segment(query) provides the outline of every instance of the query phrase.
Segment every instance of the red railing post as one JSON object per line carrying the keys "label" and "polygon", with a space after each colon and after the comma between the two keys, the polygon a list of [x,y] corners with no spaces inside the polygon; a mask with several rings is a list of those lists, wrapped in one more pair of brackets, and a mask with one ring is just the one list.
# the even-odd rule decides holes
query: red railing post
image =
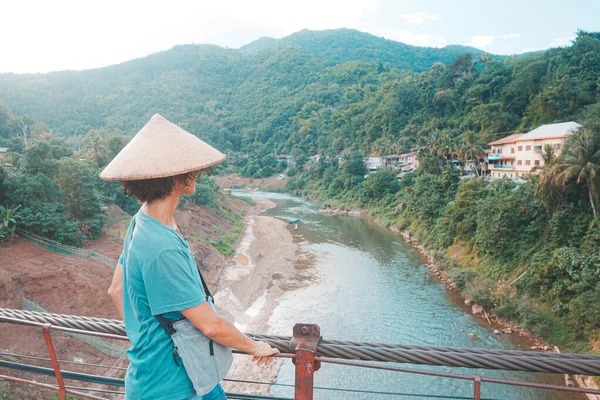
{"label": "red railing post", "polygon": [[45,341],[47,347],[54,371],[59,388],[59,400],[66,400],[66,390],[64,382],[55,352],[50,334],[50,328],[51,324],[48,323],[42,328]]}
{"label": "red railing post", "polygon": [[475,375],[473,376],[474,384],[474,400],[480,400],[481,396],[481,378],[479,375]]}
{"label": "red railing post", "polygon": [[320,362],[315,360],[319,340],[321,339],[319,326],[315,324],[296,324],[293,329],[293,337],[290,344],[290,350],[295,352],[295,359],[292,360],[295,365],[295,391],[294,400],[313,400],[313,394],[314,374],[320,367]]}

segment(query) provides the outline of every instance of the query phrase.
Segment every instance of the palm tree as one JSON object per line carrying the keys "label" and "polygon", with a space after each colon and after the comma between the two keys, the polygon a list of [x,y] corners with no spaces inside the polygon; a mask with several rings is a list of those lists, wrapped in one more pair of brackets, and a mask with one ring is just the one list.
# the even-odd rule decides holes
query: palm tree
{"label": "palm tree", "polygon": [[531,170],[538,172],[539,180],[536,188],[536,192],[543,203],[545,205],[548,216],[550,217],[558,204],[563,192],[561,187],[557,186],[554,181],[554,174],[557,158],[554,149],[549,145],[545,145],[542,153],[542,157],[544,162],[543,166],[536,166]]}
{"label": "palm tree", "polygon": [[600,188],[600,140],[589,131],[580,129],[579,131],[573,134],[567,139],[564,152],[559,159],[553,169],[554,173],[554,182],[563,186],[570,181],[575,180],[577,185],[583,185],[587,186],[589,199],[593,212],[594,218],[597,218],[597,213],[598,191]]}
{"label": "palm tree", "polygon": [[104,159],[107,150],[105,145],[105,141],[100,134],[94,132],[93,134],[89,136],[85,144],[85,148],[89,157],[99,163]]}
{"label": "palm tree", "polygon": [[385,139],[388,140],[384,143],[386,144],[385,152],[389,155],[397,154],[400,150],[402,146],[400,144],[398,141],[391,137]]}
{"label": "palm tree", "polygon": [[476,168],[476,172],[478,176],[480,176],[479,167],[479,161],[482,157],[484,153],[484,150],[482,145],[478,143],[475,133],[472,131],[467,131],[462,138],[461,143],[459,150],[459,157],[463,163],[470,159],[475,164]]}
{"label": "palm tree", "polygon": [[443,132],[440,136],[438,142],[437,140],[435,151],[438,157],[442,158],[442,159],[446,160],[451,157],[455,150],[454,140],[453,139],[448,132]]}

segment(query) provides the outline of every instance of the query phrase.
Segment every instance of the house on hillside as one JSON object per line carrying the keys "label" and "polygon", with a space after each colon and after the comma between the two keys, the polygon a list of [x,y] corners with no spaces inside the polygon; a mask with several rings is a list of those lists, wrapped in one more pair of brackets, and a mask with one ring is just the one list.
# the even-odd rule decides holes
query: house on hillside
{"label": "house on hillside", "polygon": [[296,160],[295,156],[286,154],[281,154],[275,156],[277,162],[279,162],[286,161],[288,165],[295,165],[296,161]]}
{"label": "house on hillside", "polygon": [[4,147],[0,147],[0,165],[12,165],[12,159],[9,154],[8,149],[9,148]]}
{"label": "house on hillside", "polygon": [[318,161],[321,159],[321,155],[320,154],[316,154],[316,155],[311,156],[307,158],[307,162],[312,163],[320,162]]}
{"label": "house on hillside", "polygon": [[379,155],[371,155],[368,157],[364,158],[365,165],[368,172],[369,173],[376,171],[377,169],[385,166],[385,164],[384,157]]}
{"label": "house on hillside", "polygon": [[505,177],[512,178],[519,178],[532,172],[535,167],[539,167],[544,165],[543,152],[546,145],[551,146],[556,155],[561,152],[565,139],[582,126],[578,123],[572,121],[568,122],[543,125],[525,134],[515,134],[499,140],[489,143],[490,149],[486,159],[492,180]]}
{"label": "house on hillside", "polygon": [[419,163],[416,152],[408,152],[410,153],[401,154],[400,157],[400,161],[402,162],[403,166],[400,170],[407,172],[415,171],[419,166]]}
{"label": "house on hillside", "polygon": [[415,152],[408,153],[397,155],[389,155],[385,156],[371,155],[363,159],[368,172],[370,173],[382,167],[391,168],[401,172],[401,174],[414,171],[419,167],[419,163]]}

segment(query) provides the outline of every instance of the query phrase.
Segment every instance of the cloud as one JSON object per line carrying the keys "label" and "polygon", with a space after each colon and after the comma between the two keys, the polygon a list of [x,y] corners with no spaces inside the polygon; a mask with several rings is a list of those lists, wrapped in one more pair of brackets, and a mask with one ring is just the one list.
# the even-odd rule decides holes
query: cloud
{"label": "cloud", "polygon": [[524,53],[541,51],[547,49],[547,47],[528,47],[521,49],[521,51],[517,52],[517,54],[521,54]]}
{"label": "cloud", "polygon": [[506,34],[494,36],[472,36],[470,41],[464,45],[479,48],[484,48],[488,46],[493,42],[498,39],[506,40],[507,39],[512,39],[521,37],[521,35],[516,33],[512,33],[510,34]]}
{"label": "cloud", "polygon": [[257,39],[261,36],[282,37],[303,29],[320,30],[324,29],[349,28],[361,29],[380,9],[382,0],[305,0],[301,2],[289,2],[278,0],[221,0],[217,1],[175,0],[167,4],[157,0],[105,0],[101,3],[84,2],[76,0],[37,1],[36,12],[31,14],[29,2],[19,1],[3,3],[3,15],[27,15],[27,24],[33,29],[23,29],[20,18],[5,18],[0,25],[0,47],[2,51],[2,61],[0,71],[27,72],[94,68],[121,62],[167,49],[177,44],[202,43],[214,43],[222,46],[237,47]]}
{"label": "cloud", "polygon": [[419,25],[424,23],[428,20],[433,21],[438,21],[442,17],[438,14],[430,14],[423,12],[416,12],[414,13],[399,13],[399,15],[406,23],[411,24],[415,24]]}
{"label": "cloud", "polygon": [[551,47],[563,47],[571,45],[571,41],[575,39],[575,35],[574,34],[572,35],[554,38],[551,41],[548,46]]}
{"label": "cloud", "polygon": [[510,34],[506,34],[498,36],[498,38],[503,39],[507,39],[520,38],[521,36],[521,34],[512,33]]}
{"label": "cloud", "polygon": [[376,35],[392,40],[416,46],[433,47],[442,47],[447,45],[448,41],[445,37],[429,35],[429,34],[422,33],[409,30],[397,30],[372,26],[364,27],[364,30]]}
{"label": "cloud", "polygon": [[496,38],[496,36],[473,36],[472,38],[471,36],[471,41],[467,43],[464,44],[468,46],[479,48],[484,48],[490,45]]}

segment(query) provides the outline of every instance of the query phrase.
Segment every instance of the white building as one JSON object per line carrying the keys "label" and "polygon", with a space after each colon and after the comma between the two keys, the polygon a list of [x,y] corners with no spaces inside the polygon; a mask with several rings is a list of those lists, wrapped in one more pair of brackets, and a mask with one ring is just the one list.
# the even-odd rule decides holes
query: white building
{"label": "white building", "polygon": [[533,130],[526,134],[515,134],[488,144],[491,148],[487,160],[491,178],[500,178],[504,177],[513,178],[517,178],[531,173],[533,169],[544,165],[544,161],[542,156],[545,146],[548,145],[554,150],[555,155],[558,155],[562,149],[565,139],[582,126],[573,121],[569,122],[543,125]]}
{"label": "white building", "polygon": [[368,171],[369,172],[373,172],[379,168],[384,167],[385,163],[383,156],[374,155],[370,155],[370,156],[364,159],[365,165]]}

